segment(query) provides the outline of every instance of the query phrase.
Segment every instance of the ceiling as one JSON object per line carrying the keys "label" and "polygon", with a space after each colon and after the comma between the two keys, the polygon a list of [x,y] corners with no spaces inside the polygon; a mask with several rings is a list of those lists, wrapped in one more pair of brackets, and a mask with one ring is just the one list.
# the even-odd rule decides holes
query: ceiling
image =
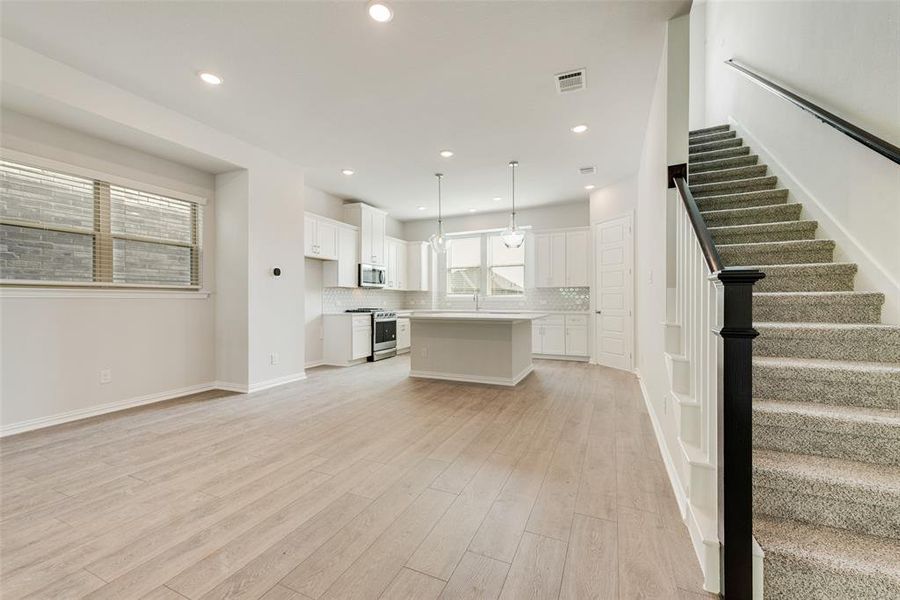
{"label": "ceiling", "polygon": [[[497,210],[509,204],[509,159],[520,161],[517,204],[524,207],[586,198],[585,184],[605,185],[636,172],[664,37],[664,22],[685,8],[682,2],[393,2],[394,20],[383,25],[368,18],[364,2],[3,2],[2,35],[15,42],[291,160],[305,170],[307,183],[343,198],[362,200],[383,208],[400,220],[434,216],[436,209],[435,171],[443,171],[446,214]],[[554,74],[574,68],[587,68],[587,89],[562,95],[556,91]],[[216,72],[225,82],[213,88],[196,77],[200,70]],[[595,164],[596,175],[580,175],[578,168]],[[590,129],[576,136],[569,128],[584,123]],[[449,160],[438,155],[443,148],[456,152]],[[354,176],[341,175],[342,168],[353,168]]]}

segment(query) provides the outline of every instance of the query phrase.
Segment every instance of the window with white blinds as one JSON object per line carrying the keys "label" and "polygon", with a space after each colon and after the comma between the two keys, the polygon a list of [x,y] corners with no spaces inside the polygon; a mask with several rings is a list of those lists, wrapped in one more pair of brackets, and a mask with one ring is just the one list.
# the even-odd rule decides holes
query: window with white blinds
{"label": "window with white blinds", "polygon": [[6,283],[82,284],[86,283],[134,286],[195,288],[200,286],[202,206],[191,202],[119,186],[106,182],[0,160],[0,280]]}

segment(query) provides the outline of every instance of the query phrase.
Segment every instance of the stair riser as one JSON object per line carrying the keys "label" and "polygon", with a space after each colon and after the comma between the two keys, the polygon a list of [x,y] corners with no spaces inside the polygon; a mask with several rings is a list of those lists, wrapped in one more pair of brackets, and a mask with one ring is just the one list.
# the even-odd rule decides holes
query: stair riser
{"label": "stair riser", "polygon": [[700,129],[694,130],[689,132],[689,138],[692,138],[701,136],[730,130],[730,126],[726,124],[724,125],[718,125]]}
{"label": "stair riser", "polygon": [[877,504],[866,502],[864,498],[853,498],[855,490],[835,486],[831,489],[817,489],[808,494],[808,482],[795,480],[768,481],[766,486],[758,485],[754,477],[753,498],[753,509],[755,513],[844,529],[863,534],[900,539],[900,511],[895,510],[900,504],[900,498],[889,499],[897,504]]}
{"label": "stair riser", "polygon": [[688,182],[692,185],[696,185],[708,183],[728,181],[765,176],[767,169],[767,165],[754,165],[752,166],[690,174]]}
{"label": "stair riser", "polygon": [[805,292],[828,291],[852,291],[855,273],[828,273],[820,275],[793,275],[788,272],[781,270],[771,273],[767,272],[763,269],[767,276],[755,284],[754,290],[758,292]]}
{"label": "stair riser", "polygon": [[758,161],[758,155],[749,155],[706,162],[701,163],[697,163],[689,168],[689,174],[692,176],[696,174],[703,173],[710,171],[756,165]]}
{"label": "stair riser", "polygon": [[695,198],[700,198],[711,196],[722,195],[763,190],[769,190],[774,189],[777,183],[777,179],[773,177],[763,177],[765,178],[741,179],[732,181],[695,185],[690,186],[692,194]]}
{"label": "stair riser", "polygon": [[742,233],[738,233],[726,232],[722,233],[714,232],[712,234],[713,239],[716,244],[735,244],[803,240],[807,240],[814,239],[816,227],[811,227]]}
{"label": "stair riser", "polygon": [[730,139],[694,145],[689,148],[689,155],[692,154],[709,152],[719,150],[733,148],[742,146],[743,141],[739,138],[734,138]]}
{"label": "stair riser", "polygon": [[857,571],[834,572],[819,565],[796,557],[767,552],[764,561],[764,578],[765,600],[867,600],[900,598],[900,583],[889,577],[871,573],[861,573]]}
{"label": "stair riser", "polygon": [[766,190],[754,192],[695,198],[700,211],[727,210],[767,206],[782,205],[787,204],[788,194],[787,190]]}
{"label": "stair riser", "polygon": [[806,299],[788,298],[780,297],[776,299],[761,297],[755,294],[753,302],[753,317],[755,321],[763,322],[852,323],[879,323],[881,314],[881,302],[852,297],[838,301],[819,301],[811,302]]}
{"label": "stair riser", "polygon": [[801,249],[791,250],[787,249],[774,251],[773,250],[737,248],[725,248],[719,247],[719,255],[726,266],[767,265],[826,263],[832,262],[833,248],[805,250]]}
{"label": "stair riser", "polygon": [[778,426],[760,422],[754,414],[753,433],[753,446],[757,448],[829,457],[875,464],[900,465],[900,439],[849,434],[800,428],[793,424]]}
{"label": "stair riser", "polygon": [[756,398],[787,399],[792,401],[887,409],[897,409],[900,396],[900,387],[896,383],[879,380],[868,382],[858,377],[846,376],[841,373],[817,373],[811,369],[809,373],[798,374],[796,370],[771,368],[753,365],[753,393]]}
{"label": "stair riser", "polygon": [[770,336],[763,330],[753,343],[753,356],[761,356],[834,360],[885,362],[900,362],[900,343],[894,343],[890,336],[880,336],[876,334],[862,335],[854,335],[844,340],[838,340],[801,333],[794,337]]}
{"label": "stair riser", "polygon": [[689,138],[689,146],[691,149],[694,145],[729,139],[733,139],[737,136],[735,131],[724,131],[720,132],[708,133],[707,134],[691,136]]}
{"label": "stair riser", "polygon": [[736,211],[732,213],[704,214],[704,218],[708,227],[768,223],[798,220],[802,209],[800,204],[783,204],[776,206],[770,206],[743,211]]}
{"label": "stair riser", "polygon": [[691,165],[709,161],[750,155],[750,147],[743,146],[745,147],[727,148],[727,149],[701,153],[689,154],[688,164]]}

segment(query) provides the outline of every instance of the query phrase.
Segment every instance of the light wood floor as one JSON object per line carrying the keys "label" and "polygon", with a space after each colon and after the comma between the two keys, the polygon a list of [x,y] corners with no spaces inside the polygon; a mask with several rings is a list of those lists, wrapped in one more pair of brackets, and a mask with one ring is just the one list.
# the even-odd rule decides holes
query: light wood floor
{"label": "light wood floor", "polygon": [[636,381],[630,375],[577,363],[539,361],[534,373],[515,389],[408,379],[408,358],[400,358],[344,369],[314,368],[306,381],[251,395],[212,393],[12,437],[0,442],[2,497],[0,513],[0,590],[2,598],[207,599],[230,598],[276,600],[345,599],[563,598],[567,599],[646,598],[702,600],[700,572],[667,479]]}

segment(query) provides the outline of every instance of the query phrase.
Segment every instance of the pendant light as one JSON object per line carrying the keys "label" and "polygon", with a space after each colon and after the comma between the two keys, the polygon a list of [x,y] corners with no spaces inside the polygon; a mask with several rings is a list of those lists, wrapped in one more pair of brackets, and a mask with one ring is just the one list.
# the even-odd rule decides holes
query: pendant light
{"label": "pendant light", "polygon": [[515,205],[515,189],[517,161],[511,161],[509,165],[511,172],[512,190],[511,194],[512,202],[512,210],[508,227],[501,235],[501,239],[506,247],[511,248],[519,248],[523,244],[525,236],[524,232],[517,227]]}
{"label": "pendant light", "polygon": [[436,173],[438,194],[438,225],[437,232],[429,237],[429,243],[434,251],[439,254],[446,252],[448,244],[448,240],[443,231],[442,211],[441,200],[441,182],[443,177],[443,173]]}

